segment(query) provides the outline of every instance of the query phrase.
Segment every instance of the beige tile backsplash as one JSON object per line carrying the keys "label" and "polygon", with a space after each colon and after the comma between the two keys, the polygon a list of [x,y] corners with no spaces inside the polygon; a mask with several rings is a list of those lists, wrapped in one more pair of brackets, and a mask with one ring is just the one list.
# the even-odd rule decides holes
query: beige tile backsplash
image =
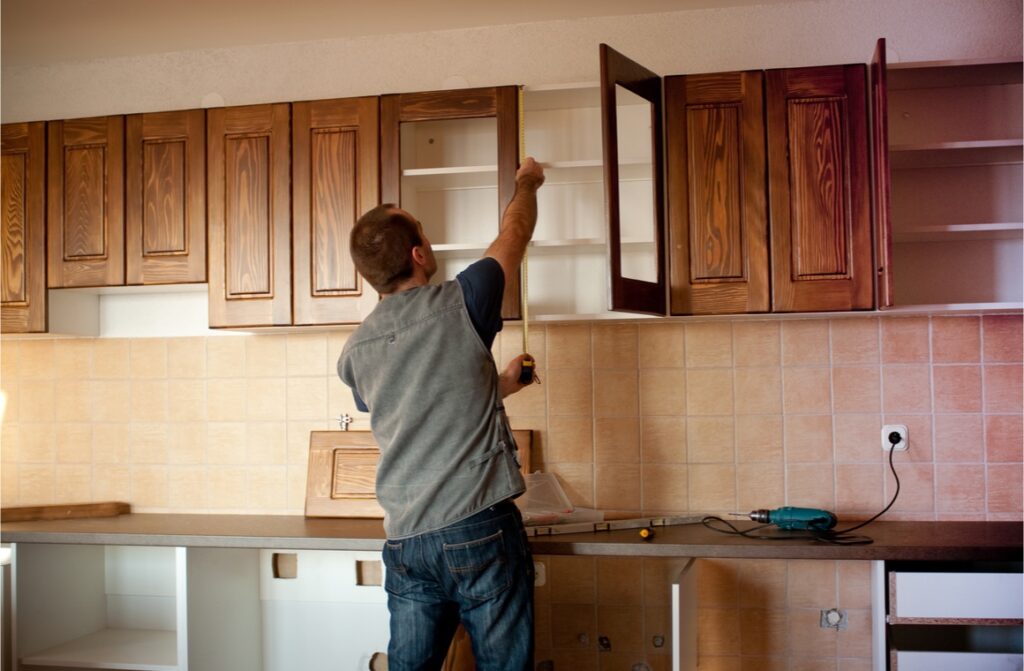
{"label": "beige tile backsplash", "polygon": [[[861,316],[828,319],[745,319],[657,323],[532,325],[529,336],[543,383],[507,400],[514,425],[536,430],[534,466],[557,474],[576,505],[649,513],[725,512],[790,504],[831,508],[848,519],[865,518],[886,504],[895,486],[879,447],[882,424],[908,424],[912,448],[896,458],[902,490],[887,519],[1022,520],[1022,321],[1020,316]],[[0,497],[4,506],[119,499],[131,502],[137,512],[302,514],[309,431],[337,428],[335,417],[346,412],[357,417],[355,428],[369,428],[335,373],[335,361],[349,330],[323,332],[165,339],[4,339],[0,345],[0,386],[4,401],[0,448]],[[700,668],[854,670],[871,668],[867,563],[705,559],[700,565]],[[653,669],[668,668],[671,648],[666,584],[681,567],[679,560],[543,557],[550,581],[537,591],[538,659],[552,659],[558,668],[627,669],[642,659]],[[521,350],[522,328],[510,324],[495,343],[500,367]],[[848,608],[850,627],[840,632],[817,627],[820,607]],[[612,652],[597,652],[598,636],[612,639]]]}

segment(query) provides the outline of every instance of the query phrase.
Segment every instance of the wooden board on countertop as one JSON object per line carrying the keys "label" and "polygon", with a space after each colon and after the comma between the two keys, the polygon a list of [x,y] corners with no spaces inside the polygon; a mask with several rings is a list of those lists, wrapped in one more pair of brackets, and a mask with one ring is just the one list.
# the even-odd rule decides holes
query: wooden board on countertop
{"label": "wooden board on countertop", "polygon": [[113,517],[131,512],[130,504],[117,501],[81,504],[66,504],[35,506],[11,507],[0,509],[0,522],[16,522],[50,520],[105,517]]}
{"label": "wooden board on countertop", "polygon": [[[375,479],[379,450],[370,431],[311,431],[310,436],[310,447],[307,479],[305,513],[306,517],[330,517],[383,518],[384,512],[377,501],[375,493]],[[533,434],[531,430],[514,430],[513,434],[518,447],[521,470],[524,475],[530,472],[530,458]]]}

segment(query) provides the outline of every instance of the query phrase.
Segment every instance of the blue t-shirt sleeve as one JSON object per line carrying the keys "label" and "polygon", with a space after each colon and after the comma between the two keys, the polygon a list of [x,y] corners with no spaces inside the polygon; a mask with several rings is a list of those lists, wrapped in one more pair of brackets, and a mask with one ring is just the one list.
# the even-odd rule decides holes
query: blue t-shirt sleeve
{"label": "blue t-shirt sleeve", "polygon": [[363,400],[355,389],[352,389],[352,392],[356,408],[361,412],[369,412],[369,408],[368,408]]}
{"label": "blue t-shirt sleeve", "polygon": [[466,305],[472,323],[486,346],[490,349],[497,334],[503,327],[501,312],[505,283],[504,271],[498,261],[491,257],[484,257],[470,265],[455,277],[462,287]]}

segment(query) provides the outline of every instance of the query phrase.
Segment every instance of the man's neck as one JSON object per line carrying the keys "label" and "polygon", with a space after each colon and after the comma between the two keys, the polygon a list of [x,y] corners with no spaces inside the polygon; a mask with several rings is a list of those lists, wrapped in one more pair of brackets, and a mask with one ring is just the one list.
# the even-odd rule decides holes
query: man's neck
{"label": "man's neck", "polygon": [[429,284],[429,278],[424,277],[417,274],[411,277],[401,284],[396,287],[392,292],[380,295],[383,299],[415,288]]}

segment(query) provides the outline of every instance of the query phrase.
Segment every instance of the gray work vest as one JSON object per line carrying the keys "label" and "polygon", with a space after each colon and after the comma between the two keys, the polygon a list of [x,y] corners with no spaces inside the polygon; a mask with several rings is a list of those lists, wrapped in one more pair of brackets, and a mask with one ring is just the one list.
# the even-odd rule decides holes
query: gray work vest
{"label": "gray work vest", "polygon": [[376,479],[376,495],[386,514],[384,524],[388,538],[397,539],[443,528],[498,502],[520,495],[525,489],[516,454],[516,449],[498,390],[498,374],[493,357],[475,329],[467,311],[461,285],[455,280],[436,285],[422,286],[384,298],[348,340],[338,362],[338,373],[344,383],[355,389],[370,410],[372,432],[381,452]]}

